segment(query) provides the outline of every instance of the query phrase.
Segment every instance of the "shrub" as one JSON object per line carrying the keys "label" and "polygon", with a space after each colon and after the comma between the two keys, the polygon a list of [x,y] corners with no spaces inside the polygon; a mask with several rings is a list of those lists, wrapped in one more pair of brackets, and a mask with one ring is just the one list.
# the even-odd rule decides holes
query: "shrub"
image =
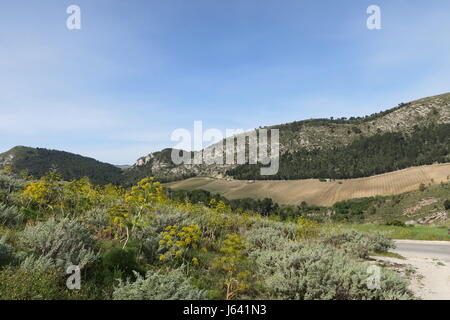
{"label": "shrub", "polygon": [[263,250],[252,255],[259,270],[265,278],[265,283],[270,293],[274,298],[287,299],[326,299],[340,300],[355,299],[409,299],[411,295],[407,288],[407,282],[391,271],[383,270],[380,281],[381,289],[370,290],[367,285],[368,274],[366,265],[353,260],[341,250],[322,244],[310,244],[302,246],[297,246],[296,250],[292,250],[293,243],[281,251]]}
{"label": "shrub", "polygon": [[262,250],[278,250],[284,247],[285,243],[287,240],[284,236],[283,232],[277,229],[270,227],[264,227],[255,230],[249,234],[247,238],[247,242],[249,245],[249,251]]}
{"label": "shrub", "polygon": [[24,222],[25,218],[23,214],[19,212],[19,210],[15,207],[8,207],[7,205],[0,203],[0,224],[9,227],[14,227],[20,225]]}
{"label": "shrub", "polygon": [[60,277],[60,273],[54,269],[43,271],[28,272],[20,269],[7,268],[7,269],[0,271],[0,300],[43,300],[66,299],[68,298],[68,294]]}
{"label": "shrub", "polygon": [[105,271],[112,273],[116,271],[120,271],[126,275],[132,275],[134,271],[142,271],[136,260],[137,255],[135,250],[131,248],[123,249],[120,247],[113,247],[105,252],[102,257],[102,263]]}
{"label": "shrub", "polygon": [[52,259],[47,256],[41,256],[37,257],[32,255],[30,255],[23,260],[19,267],[22,271],[29,272],[29,273],[38,272],[44,272],[50,270],[54,268],[54,263]]}
{"label": "shrub", "polygon": [[6,237],[2,237],[0,240],[0,267],[2,267],[8,265],[12,260],[12,248],[7,244],[6,243]]}
{"label": "shrub", "polygon": [[252,251],[249,255],[250,260],[254,262],[257,267],[258,273],[264,277],[268,275],[273,274],[273,270],[275,269],[279,260],[285,255],[289,252],[296,252],[302,250],[305,244],[303,242],[289,241],[284,242],[280,242],[276,249],[272,249],[264,250],[266,249]]}
{"label": "shrub", "polygon": [[245,292],[248,288],[248,283],[247,279],[250,278],[251,272],[246,267],[246,259],[243,253],[247,247],[247,243],[242,237],[237,234],[227,234],[225,240],[222,241],[222,245],[220,251],[223,255],[216,258],[213,263],[212,267],[222,273],[225,277],[223,284],[226,291],[226,299],[229,300],[236,297],[238,293]]}
{"label": "shrub", "polygon": [[388,226],[392,226],[405,227],[406,225],[402,221],[398,220],[393,220],[386,222],[387,227]]}
{"label": "shrub", "polygon": [[298,233],[298,225],[293,223],[283,222],[272,221],[267,219],[259,218],[261,217],[257,217],[252,219],[254,224],[254,230],[259,230],[257,229],[268,227],[272,228],[281,232],[285,238],[292,240],[293,240],[297,239]]}
{"label": "shrub", "polygon": [[299,217],[297,222],[298,228],[298,237],[301,239],[305,239],[314,238],[318,236],[319,232],[319,226],[317,222],[307,219],[303,217]]}
{"label": "shrub", "polygon": [[448,199],[444,201],[444,206],[445,210],[450,210],[450,199],[449,201]]}
{"label": "shrub", "polygon": [[[191,254],[200,249],[203,241],[203,235],[199,225],[193,225],[182,227],[174,225],[176,226],[167,226],[162,234],[162,238],[159,242],[160,250],[161,251],[160,260],[172,259],[189,263],[189,258],[191,258]],[[198,258],[194,256],[193,260],[194,264],[198,264]]]}
{"label": "shrub", "polygon": [[67,218],[57,221],[52,218],[45,222],[42,222],[32,226],[27,227],[22,234],[21,244],[29,248],[36,257],[45,256],[51,259],[59,267],[66,267],[69,265],[74,264],[82,268],[97,259],[98,255],[95,251],[95,241],[88,230],[77,221]]}
{"label": "shrub", "polygon": [[109,218],[107,210],[103,208],[96,208],[86,212],[81,218],[81,222],[95,234],[100,234],[105,231],[106,231],[109,226],[110,219]]}
{"label": "shrub", "polygon": [[157,272],[148,271],[145,278],[135,272],[136,281],[132,282],[128,281],[124,282],[119,279],[119,284],[115,289],[113,293],[113,299],[116,300],[199,300],[205,298],[205,292],[193,286],[181,269],[176,269],[164,274],[159,271]]}
{"label": "shrub", "polygon": [[162,207],[157,210],[155,216],[154,226],[156,227],[156,232],[161,233],[165,227],[172,225],[185,225],[189,218],[189,214],[185,212],[181,212],[174,208],[170,207]]}
{"label": "shrub", "polygon": [[384,234],[379,232],[375,232],[375,233],[369,235],[370,243],[370,250],[374,252],[386,252],[390,250],[391,249],[395,248],[395,245],[392,239],[391,239]]}
{"label": "shrub", "polygon": [[144,262],[151,264],[155,263],[158,259],[158,252],[160,248],[159,243],[159,236],[157,235],[153,235],[155,236],[150,236],[145,239],[142,243],[140,254],[140,258],[144,260]]}
{"label": "shrub", "polygon": [[329,244],[342,249],[347,253],[355,256],[359,258],[367,258],[370,252],[383,252],[387,251],[394,246],[393,241],[388,238],[384,235],[380,233],[376,233],[369,235],[364,234],[356,231],[352,230],[328,236],[324,239],[324,243]]}

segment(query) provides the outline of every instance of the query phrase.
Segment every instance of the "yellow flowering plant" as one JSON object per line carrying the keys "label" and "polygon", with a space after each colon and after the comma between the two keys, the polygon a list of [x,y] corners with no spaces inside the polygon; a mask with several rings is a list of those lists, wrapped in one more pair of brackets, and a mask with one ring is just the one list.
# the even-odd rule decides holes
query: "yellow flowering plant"
{"label": "yellow flowering plant", "polygon": [[75,211],[84,211],[92,209],[95,205],[99,203],[100,195],[99,191],[90,183],[88,178],[85,177],[78,180],[74,180],[67,183],[63,184],[62,193],[62,200],[64,208]]}
{"label": "yellow flowering plant", "polygon": [[125,237],[123,249],[125,248],[132,232],[137,228],[145,227],[149,224],[152,218],[152,213],[158,208],[158,204],[163,204],[165,200],[163,189],[159,182],[151,178],[145,178],[138,182],[137,185],[132,187],[130,191],[125,194],[123,202],[110,208],[109,212],[113,227],[116,229],[116,235],[120,238]]}
{"label": "yellow flowering plant", "polygon": [[63,211],[63,201],[62,192],[63,188],[62,177],[57,172],[53,171],[43,177],[38,181],[32,182],[26,185],[25,187],[19,195],[19,199],[23,202],[25,207],[27,208],[31,207],[40,210],[50,210],[52,211],[59,208]]}
{"label": "yellow flowering plant", "polygon": [[231,212],[231,208],[225,204],[222,200],[217,200],[213,198],[214,199],[211,199],[209,203],[209,207],[219,213],[224,213]]}
{"label": "yellow flowering plant", "polygon": [[251,223],[250,218],[252,214],[251,212],[236,213],[232,211],[230,207],[226,205],[223,201],[219,201],[212,199],[209,205],[210,209],[204,215],[206,222],[208,232],[207,236],[208,236],[213,240],[227,233],[233,233],[238,232],[242,229],[247,229]]}
{"label": "yellow flowering plant", "polygon": [[318,223],[309,219],[303,217],[299,217],[297,223],[297,234],[300,239],[305,239],[314,238],[318,236],[320,231],[320,227]]}
{"label": "yellow flowering plant", "polygon": [[224,255],[215,259],[212,266],[213,268],[225,273],[224,286],[226,290],[226,299],[229,300],[235,297],[238,293],[248,289],[248,284],[246,280],[250,277],[251,273],[245,268],[244,261],[245,260],[244,251],[247,247],[247,244],[241,236],[237,234],[227,234],[225,239],[222,242],[222,246],[219,251],[224,254]]}
{"label": "yellow flowering plant", "polygon": [[191,263],[195,265],[199,265],[199,257],[193,257],[189,261],[187,257],[189,252],[201,249],[206,252],[206,248],[201,248],[202,242],[202,231],[198,225],[191,225],[182,227],[180,226],[174,225],[172,226],[167,226],[162,234],[162,238],[159,242],[161,252],[160,259],[161,261],[168,260],[181,260],[189,264]]}
{"label": "yellow flowering plant", "polygon": [[137,185],[132,187],[130,192],[126,195],[125,199],[125,203],[132,205],[141,210],[149,209],[156,204],[161,204],[165,202],[165,196],[164,198],[163,188],[159,181],[155,181],[153,177],[149,178],[145,178],[138,182]]}

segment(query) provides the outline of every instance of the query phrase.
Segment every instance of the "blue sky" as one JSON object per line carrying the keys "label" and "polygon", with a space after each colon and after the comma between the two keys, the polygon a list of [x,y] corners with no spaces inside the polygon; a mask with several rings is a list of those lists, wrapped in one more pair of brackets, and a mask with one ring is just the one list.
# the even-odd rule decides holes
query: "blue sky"
{"label": "blue sky", "polygon": [[[368,114],[389,108],[406,101],[450,91],[450,1],[391,0],[387,1],[345,0],[161,0],[143,1],[96,0],[44,1],[4,0],[0,5],[0,153],[18,144],[70,151],[115,164],[131,164],[139,157],[177,143],[170,141],[171,132],[179,127],[193,130],[194,120],[202,120],[204,128],[233,129],[247,129],[315,117],[336,117]],[[366,27],[366,8],[374,3],[381,6],[382,30],[369,31]],[[66,29],[66,8],[72,4],[80,5],[82,30]]]}

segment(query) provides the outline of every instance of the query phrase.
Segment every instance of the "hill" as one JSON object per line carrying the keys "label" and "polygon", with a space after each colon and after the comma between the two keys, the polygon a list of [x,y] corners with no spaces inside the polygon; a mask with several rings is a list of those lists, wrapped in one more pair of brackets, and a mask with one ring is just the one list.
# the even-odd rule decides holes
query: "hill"
{"label": "hill", "polygon": [[62,176],[64,180],[69,180],[78,179],[87,176],[93,183],[100,184],[106,184],[108,183],[119,184],[123,182],[122,170],[116,166],[98,161],[94,159],[67,152],[40,148],[33,148],[21,146],[17,146],[4,153],[0,154],[0,167],[11,166],[16,173],[23,171],[38,178],[42,177],[49,171],[56,168]]}
{"label": "hill", "polygon": [[349,199],[391,195],[419,189],[420,184],[437,184],[441,182],[448,182],[450,178],[450,164],[436,164],[434,165],[415,167],[365,178],[321,182],[317,179],[313,179],[282,181],[258,181],[228,180],[203,177],[196,177],[182,181],[165,184],[173,190],[190,190],[201,189],[214,193],[218,193],[229,199],[252,198],[259,199],[270,198],[280,204],[298,205],[304,201],[311,205],[330,206],[337,202]]}
{"label": "hill", "polygon": [[[415,166],[428,165],[435,163],[446,163],[450,161],[450,93],[401,104],[396,107],[379,113],[363,117],[332,119],[313,119],[289,123],[265,128],[280,130],[280,168],[277,174],[272,176],[259,176],[260,165],[175,165],[171,159],[172,149],[168,148],[139,158],[132,167],[119,167],[67,152],[37,148],[17,147],[0,155],[0,166],[11,165],[16,172],[27,170],[29,174],[40,177],[52,168],[57,168],[66,180],[87,176],[95,183],[113,183],[128,186],[132,185],[144,177],[153,176],[163,182],[175,181],[198,176],[218,178],[229,176],[236,180],[251,180],[348,179],[373,176]],[[208,151],[217,145],[211,145],[203,151]],[[200,152],[195,152],[190,155],[198,156]]]}
{"label": "hill", "polygon": [[[343,179],[363,177],[390,172],[414,166],[427,165],[437,162],[444,163],[450,161],[450,93],[399,104],[394,108],[367,116],[335,119],[312,119],[277,125],[263,128],[280,130],[280,170],[276,176],[259,176],[259,165],[174,165],[169,156],[172,149],[166,149],[159,153],[154,153],[138,159],[132,169],[137,178],[150,172],[157,177],[171,177],[171,180],[182,179],[188,176],[208,176],[212,177],[229,176],[240,180],[268,179],[286,180],[316,178],[324,178]],[[215,144],[205,149],[214,148]]]}

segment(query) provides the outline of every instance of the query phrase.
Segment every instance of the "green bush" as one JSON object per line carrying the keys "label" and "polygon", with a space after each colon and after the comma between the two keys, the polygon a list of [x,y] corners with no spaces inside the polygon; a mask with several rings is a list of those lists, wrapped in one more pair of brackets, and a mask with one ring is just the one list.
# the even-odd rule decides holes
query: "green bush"
{"label": "green bush", "polygon": [[63,281],[60,276],[60,272],[54,269],[43,271],[29,272],[19,269],[8,268],[0,271],[0,300],[45,300],[68,299],[68,292],[64,285]]}
{"label": "green bush", "polygon": [[159,242],[160,238],[159,235],[155,234],[154,236],[149,237],[142,242],[140,253],[140,259],[149,264],[153,264],[159,260],[159,256],[158,252],[160,247]]}
{"label": "green bush", "polygon": [[47,221],[39,223],[33,226],[27,227],[23,232],[20,240],[22,245],[28,248],[36,258],[43,256],[51,259],[57,267],[66,267],[73,264],[83,268],[97,259],[98,255],[96,252],[96,244],[94,239],[91,235],[89,231],[76,220],[65,218],[59,222],[52,218]]}
{"label": "green bush", "polygon": [[387,227],[388,226],[391,226],[406,227],[405,223],[401,222],[403,221],[397,220],[393,220],[386,222]]}
{"label": "green bush", "polygon": [[105,271],[112,273],[118,271],[126,275],[132,275],[135,270],[141,272],[141,268],[136,261],[137,257],[136,250],[132,248],[123,249],[120,247],[114,247],[104,252],[102,256],[102,263]]}
{"label": "green bush", "polygon": [[6,243],[6,237],[2,237],[0,240],[0,267],[6,266],[7,265],[11,263],[12,259],[12,248],[7,244]]}
{"label": "green bush", "polygon": [[199,300],[205,298],[205,292],[193,286],[190,282],[190,280],[181,269],[176,269],[164,274],[159,271],[157,272],[148,271],[145,278],[135,272],[136,279],[134,282],[126,281],[127,282],[119,281],[119,285],[115,289],[113,295],[113,300]]}
{"label": "green bush", "polygon": [[449,201],[448,199],[444,201],[444,206],[445,210],[450,210],[450,199]]}

